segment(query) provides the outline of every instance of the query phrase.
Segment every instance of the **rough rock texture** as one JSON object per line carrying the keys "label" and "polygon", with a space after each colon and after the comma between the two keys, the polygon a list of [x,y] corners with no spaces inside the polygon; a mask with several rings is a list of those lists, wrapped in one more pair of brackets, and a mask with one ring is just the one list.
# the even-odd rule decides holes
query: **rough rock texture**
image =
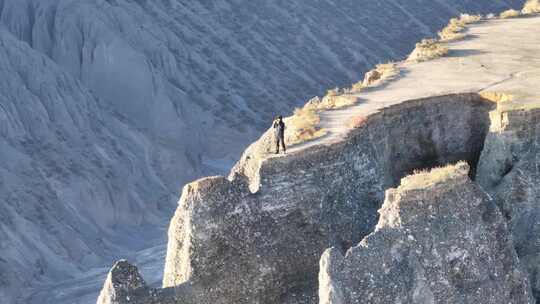
{"label": "rough rock texture", "polygon": [[491,194],[505,217],[509,222],[509,228],[513,236],[517,253],[520,259],[528,271],[533,291],[537,301],[540,301],[540,187],[540,165],[540,109],[501,109],[491,113],[493,123],[487,137],[485,147],[480,159],[477,177],[477,181],[487,192]]}
{"label": "rough rock texture", "polygon": [[[286,112],[302,101],[329,88],[352,83],[373,64],[406,55],[421,36],[432,35],[458,12],[493,12],[522,5],[518,0],[385,1],[283,1],[263,3],[251,1],[107,0],[0,0],[0,267],[0,291],[0,297],[12,303],[24,287],[31,288],[21,293],[33,295],[37,284],[46,293],[52,289],[47,283],[68,282],[91,269],[105,265],[112,259],[148,245],[146,241],[158,239],[159,230],[151,228],[166,224],[180,185],[201,175],[225,172],[246,144],[253,141],[275,112]],[[41,293],[20,302],[42,302],[45,295]]]}
{"label": "rough rock texture", "polygon": [[97,302],[99,304],[103,304],[122,303],[130,300],[129,293],[141,289],[146,289],[147,287],[136,266],[130,264],[124,260],[120,260],[113,265],[107,277]]}
{"label": "rough rock texture", "polygon": [[387,190],[385,201],[380,211],[380,219],[375,231],[342,256],[336,248],[329,249],[321,258],[320,287],[319,292],[321,304],[389,303],[534,303],[526,273],[522,271],[503,217],[490,197],[468,178],[468,165],[460,163],[454,167],[442,168],[404,178],[399,188]]}
{"label": "rough rock texture", "polygon": [[180,287],[176,289],[154,289],[147,286],[144,281],[137,268],[124,260],[120,260],[114,264],[107,276],[106,280],[98,298],[97,304],[192,304],[189,298],[183,297],[189,295],[189,287]]}
{"label": "rough rock texture", "polygon": [[[349,108],[321,113],[321,127],[328,128],[329,136],[293,147],[287,157],[268,155],[269,137],[265,136],[248,150],[228,178],[216,177],[195,182],[186,188],[178,211],[171,226],[165,284],[176,286],[188,284],[194,288],[193,299],[200,303],[312,303],[316,300],[310,284],[312,268],[292,269],[291,264],[311,267],[310,256],[302,256],[320,248],[303,248],[321,240],[311,232],[310,244],[303,244],[304,239],[294,239],[294,229],[303,237],[311,229],[336,249],[325,252],[321,265],[321,301],[349,303],[347,297],[356,297],[355,291],[345,291],[341,281],[360,285],[360,293],[367,293],[366,284],[379,285],[381,292],[371,298],[369,293],[357,302],[373,301],[435,303],[437,295],[443,302],[534,303],[529,279],[525,276],[525,266],[532,270],[529,275],[534,280],[534,258],[522,254],[518,263],[515,247],[530,255],[535,249],[535,235],[525,235],[519,245],[511,241],[509,230],[494,203],[498,202],[508,219],[514,211],[522,212],[508,198],[527,195],[535,190],[518,184],[528,178],[516,174],[511,186],[494,192],[511,173],[524,149],[532,151],[529,131],[525,129],[536,124],[534,110],[523,111],[497,110],[491,114],[491,123],[486,112],[493,108],[481,101],[476,93],[440,97],[441,108],[422,106],[411,102],[383,110],[384,105],[401,103],[406,97],[436,96],[442,92],[480,92],[489,96],[517,94],[498,105],[510,106],[514,99],[523,101],[525,107],[534,107],[539,92],[532,84],[538,75],[533,49],[539,36],[531,29],[538,25],[540,18],[521,18],[513,20],[495,20],[470,27],[470,39],[450,45],[449,57],[422,64],[406,63],[400,66],[404,76],[386,85],[384,90],[369,90],[358,96],[361,102]],[[348,269],[342,266],[351,257],[340,254],[350,247],[348,233],[362,226],[346,215],[369,215],[371,206],[357,212],[354,206],[365,202],[368,196],[397,183],[400,177],[418,167],[429,167],[446,162],[465,146],[472,149],[462,157],[472,165],[476,165],[490,122],[492,127],[480,166],[479,180],[490,193],[494,200],[467,179],[467,167],[447,168],[405,179],[398,196],[388,199],[400,207],[384,211],[377,231],[349,252],[379,254],[355,261]],[[407,265],[396,265],[400,271],[385,273],[386,263],[375,267],[377,261],[392,258],[392,245],[388,240],[406,240]],[[458,101],[485,105],[475,115],[454,105]],[[400,234],[387,227],[412,226],[420,237]],[[441,232],[443,242],[464,245],[465,253],[440,242],[426,228]],[[536,225],[534,211],[527,210],[517,224]],[[352,132],[343,123],[358,115],[365,122]],[[441,266],[428,260],[437,260],[438,248],[447,249],[448,260]],[[376,281],[354,281],[366,271],[350,271],[368,267]],[[433,208],[433,190],[443,203],[439,209]],[[361,184],[357,194],[354,188],[370,174],[371,185]],[[386,299],[402,292],[404,300]],[[501,39],[507,42],[523,41],[519,48],[513,43],[500,43]],[[334,202],[324,195],[340,194]],[[362,166],[365,176],[358,172],[354,165]],[[463,129],[468,130],[466,138],[452,133],[463,134]],[[298,252],[291,261],[290,249]],[[343,229],[340,225],[348,223],[352,229]],[[443,153],[445,144],[453,150]],[[421,102],[428,103],[437,98],[429,98]],[[350,198],[360,203],[347,204]],[[529,258],[529,265],[519,265]],[[526,166],[536,167],[532,160]],[[386,292],[397,284],[397,290]],[[534,201],[527,201],[528,209]],[[437,277],[428,281],[427,276]]]}
{"label": "rough rock texture", "polygon": [[203,179],[186,186],[169,230],[169,242],[165,269],[164,286],[175,286],[188,281],[203,289],[196,295],[202,303],[294,303],[300,301],[315,301],[319,257],[326,248],[334,246],[345,250],[371,232],[377,220],[377,210],[383,201],[384,189],[396,185],[402,177],[415,169],[453,162],[464,159],[476,164],[489,123],[488,112],[493,106],[475,94],[461,94],[415,100],[391,107],[369,117],[364,127],[351,132],[345,140],[332,146],[320,146],[285,157],[271,157],[261,161],[268,139],[265,135],[246,152],[229,179],[217,177]]}

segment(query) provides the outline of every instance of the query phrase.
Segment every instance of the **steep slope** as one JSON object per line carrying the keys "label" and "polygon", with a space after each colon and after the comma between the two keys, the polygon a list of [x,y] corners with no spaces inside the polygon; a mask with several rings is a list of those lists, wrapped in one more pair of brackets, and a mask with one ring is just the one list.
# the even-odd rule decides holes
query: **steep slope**
{"label": "steep slope", "polygon": [[134,229],[139,225],[160,225],[165,212],[169,211],[158,203],[167,190],[147,157],[148,141],[143,135],[131,129],[108,111],[82,86],[48,59],[36,52],[4,30],[0,28],[0,70],[11,77],[3,77],[0,100],[0,188],[0,241],[2,253],[0,260],[2,303],[13,303],[9,292],[20,290],[32,281],[64,279],[68,276],[75,276],[87,267],[101,265],[104,257],[115,251],[123,252],[127,248],[135,249],[143,243],[133,246],[128,239],[118,239],[114,227],[119,224],[128,225],[122,229]]}
{"label": "steep slope", "polygon": [[[129,121],[132,125],[147,131],[157,140],[179,150],[194,139],[192,152],[195,163],[200,155],[205,158],[222,158],[240,153],[245,144],[252,141],[276,112],[287,112],[312,94],[320,94],[330,87],[352,83],[375,63],[405,56],[417,40],[440,29],[450,17],[464,11],[485,13],[499,11],[511,5],[518,6],[523,1],[435,1],[428,4],[422,1],[363,1],[318,1],[286,2],[261,4],[250,1],[185,2],[181,1],[127,1],[1,0],[1,21],[15,36],[51,58]],[[173,166],[164,170],[170,179],[182,180],[174,156],[169,156]],[[186,131],[186,126],[195,126],[196,133]]]}
{"label": "steep slope", "polygon": [[491,12],[518,5],[521,1],[435,1],[427,4],[422,1],[366,1],[360,5],[357,1],[310,1],[259,4],[252,1],[201,1],[55,0],[0,0],[1,69],[0,126],[1,137],[0,224],[0,270],[10,275],[0,278],[0,292],[8,301],[24,287],[73,277],[93,266],[101,266],[111,259],[164,239],[159,227],[166,223],[181,184],[204,174],[222,172],[263,127],[268,118],[278,112],[286,112],[311,94],[321,93],[328,87],[352,82],[374,63],[405,55],[420,37],[432,34],[451,16],[461,11]]}

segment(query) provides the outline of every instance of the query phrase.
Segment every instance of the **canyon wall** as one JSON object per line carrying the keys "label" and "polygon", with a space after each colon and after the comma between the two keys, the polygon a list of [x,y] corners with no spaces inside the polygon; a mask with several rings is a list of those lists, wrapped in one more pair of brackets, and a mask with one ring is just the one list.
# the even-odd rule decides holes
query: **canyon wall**
{"label": "canyon wall", "polygon": [[[201,303],[312,303],[316,300],[318,265],[320,256],[327,247],[335,247],[345,251],[372,231],[377,221],[377,210],[381,207],[385,189],[395,186],[401,178],[415,170],[465,160],[473,166],[477,163],[485,136],[489,127],[489,112],[495,105],[476,94],[457,94],[410,101],[384,109],[368,117],[365,126],[350,132],[346,139],[333,145],[323,145],[283,157],[265,157],[255,172],[259,177],[243,175],[237,166],[230,181],[224,177],[210,177],[187,185],[169,229],[169,243],[165,268],[164,287],[172,287],[187,282],[199,288],[194,297]],[[251,160],[258,161],[262,156],[248,153],[265,149],[252,147],[248,149],[239,166],[249,166]],[[260,181],[257,192],[251,193],[249,185],[250,180]],[[268,143],[264,135],[256,145]]]}
{"label": "canyon wall", "polygon": [[[292,147],[286,156],[272,154],[270,130],[249,147],[227,177],[219,176],[202,179],[186,186],[169,230],[169,242],[162,289],[145,289],[139,303],[153,303],[158,293],[188,297],[187,302],[202,303],[470,303],[535,303],[539,294],[538,259],[538,169],[538,89],[529,85],[539,74],[531,48],[538,35],[528,35],[523,47],[501,45],[500,41],[520,41],[540,20],[532,15],[513,20],[497,19],[470,26],[461,42],[442,44],[439,48],[449,47],[448,57],[420,63],[398,63],[401,77],[385,85],[383,90],[366,90],[345,94],[359,99],[349,108],[321,112],[320,128],[328,128],[329,135]],[[457,91],[473,93],[439,95]],[[135,296],[137,289],[127,292]]]}
{"label": "canyon wall", "polygon": [[[331,145],[320,145],[285,156],[273,156],[265,147],[269,142],[266,134],[248,149],[229,177],[209,177],[186,185],[169,230],[169,243],[162,289],[136,288],[127,291],[134,303],[271,303],[402,303],[414,302],[443,303],[469,302],[482,303],[535,303],[538,292],[537,262],[537,235],[529,228],[538,226],[535,189],[538,116],[539,111],[534,109],[506,109],[474,93],[441,96],[408,101],[383,109],[367,117],[364,125],[350,131],[343,140]],[[420,170],[458,162],[457,164],[426,171]],[[111,303],[129,303],[119,300]]]}
{"label": "canyon wall", "polygon": [[540,208],[540,191],[538,187],[540,180],[539,158],[538,153],[540,146],[540,109],[507,109],[503,107],[491,113],[492,123],[479,164],[477,179],[478,183],[493,197],[509,224],[509,229],[513,237],[517,254],[527,269],[535,297],[540,300]]}
{"label": "canyon wall", "polygon": [[[465,12],[489,13],[520,6],[523,1],[506,0],[490,1],[455,0],[451,1],[314,1],[258,3],[251,1],[188,1],[168,0],[146,1],[110,0],[0,0],[0,161],[0,271],[5,275],[0,280],[0,297],[9,303],[34,292],[37,284],[42,292],[50,293],[53,285],[62,280],[68,282],[93,268],[108,265],[110,261],[164,241],[161,229],[166,225],[182,184],[201,176],[225,172],[248,143],[255,139],[273,115],[288,112],[308,98],[329,88],[357,81],[368,68],[377,63],[405,56],[422,36],[432,35],[446,23],[449,17]],[[43,302],[41,292],[32,301]]]}

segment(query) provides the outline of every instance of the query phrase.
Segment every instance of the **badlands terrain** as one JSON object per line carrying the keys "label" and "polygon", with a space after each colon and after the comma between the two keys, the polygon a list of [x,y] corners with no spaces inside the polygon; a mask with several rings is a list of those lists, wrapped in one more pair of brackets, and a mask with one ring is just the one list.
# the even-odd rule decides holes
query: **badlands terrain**
{"label": "badlands terrain", "polygon": [[270,130],[249,147],[227,177],[217,176],[200,179],[185,186],[174,217],[171,221],[162,289],[147,286],[135,266],[124,260],[115,263],[105,281],[98,303],[313,303],[329,304],[362,303],[535,303],[540,297],[539,261],[540,257],[539,153],[540,145],[540,61],[540,15],[527,15],[509,19],[490,18],[470,24],[457,40],[437,43],[445,56],[424,61],[412,56],[407,61],[396,63],[397,74],[381,83],[358,91],[350,90],[336,96],[356,101],[352,106],[318,112],[323,135],[295,146],[285,155],[274,155]]}
{"label": "badlands terrain", "polygon": [[[324,94],[327,89],[356,82],[375,64],[405,57],[421,37],[432,36],[452,17],[464,12],[483,14],[521,7],[523,1],[506,0],[398,1],[287,1],[260,3],[255,1],[103,0],[0,0],[0,186],[0,303],[94,303],[112,261],[125,257],[141,266],[148,282],[155,285],[161,281],[167,229],[183,184],[205,175],[225,174],[247,145],[258,137],[276,113],[289,113],[314,95]],[[329,143],[344,134],[336,115],[350,115],[337,112],[320,123],[328,130]],[[375,219],[366,213],[366,227],[357,229],[367,233]],[[374,211],[382,199],[382,189],[375,194]],[[385,98],[380,103],[398,101]],[[305,287],[314,289],[311,280]]]}

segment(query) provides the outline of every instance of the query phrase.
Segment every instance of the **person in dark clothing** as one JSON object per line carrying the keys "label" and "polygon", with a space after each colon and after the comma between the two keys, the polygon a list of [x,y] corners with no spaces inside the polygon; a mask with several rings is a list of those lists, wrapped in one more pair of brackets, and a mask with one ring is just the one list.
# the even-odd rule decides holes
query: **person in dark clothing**
{"label": "person in dark clothing", "polygon": [[278,154],[280,149],[280,144],[284,153],[286,153],[286,149],[284,140],[285,124],[281,115],[274,120],[273,124],[275,140],[276,140],[276,152],[274,153]]}

